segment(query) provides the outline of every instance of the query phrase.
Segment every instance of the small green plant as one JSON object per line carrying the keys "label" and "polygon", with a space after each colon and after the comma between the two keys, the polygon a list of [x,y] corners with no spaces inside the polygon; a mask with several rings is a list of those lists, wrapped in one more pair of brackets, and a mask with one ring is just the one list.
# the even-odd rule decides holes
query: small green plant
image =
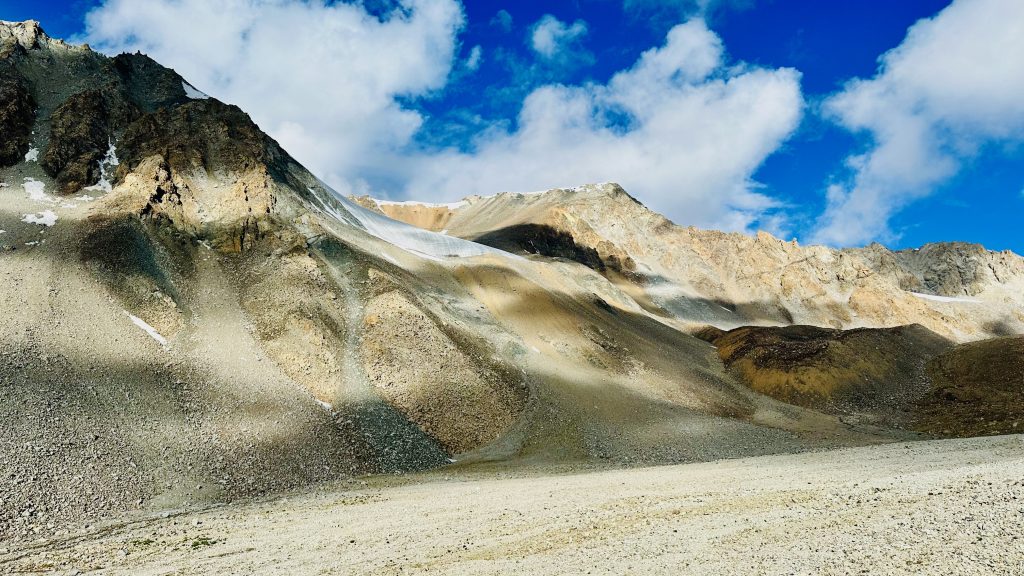
{"label": "small green plant", "polygon": [[191,548],[194,550],[203,547],[211,546],[217,543],[218,541],[214,539],[207,537],[204,536],[193,539],[191,543]]}

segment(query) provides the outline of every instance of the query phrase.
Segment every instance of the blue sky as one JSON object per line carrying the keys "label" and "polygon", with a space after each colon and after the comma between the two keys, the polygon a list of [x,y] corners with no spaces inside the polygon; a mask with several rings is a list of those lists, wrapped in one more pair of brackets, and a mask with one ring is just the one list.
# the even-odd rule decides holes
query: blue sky
{"label": "blue sky", "polygon": [[[655,0],[493,1],[418,0],[287,6],[268,0],[231,0],[211,9],[194,0],[93,0],[41,1],[0,0],[0,20],[38,19],[52,36],[87,40],[100,50],[141,49],[182,73],[200,89],[241,106],[311,169],[338,189],[397,198],[451,200],[466,194],[531,189],[613,180],[678,223],[752,231],[762,228],[799,241],[858,246],[876,240],[896,248],[957,239],[1024,254],[1020,220],[1024,213],[1024,103],[1018,104],[1024,70],[1009,57],[1024,14],[1013,0],[832,0],[706,0],[694,3]],[[300,29],[310,44],[295,39]]]}

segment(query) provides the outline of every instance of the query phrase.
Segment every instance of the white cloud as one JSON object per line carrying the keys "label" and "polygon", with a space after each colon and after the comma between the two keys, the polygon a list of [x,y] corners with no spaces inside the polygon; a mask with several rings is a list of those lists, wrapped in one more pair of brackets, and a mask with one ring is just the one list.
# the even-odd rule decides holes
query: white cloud
{"label": "white cloud", "polygon": [[457,34],[464,22],[460,4],[454,0],[400,0],[400,7],[382,19],[368,13],[360,3],[287,2],[282,0],[107,0],[87,15],[85,41],[103,52],[142,51],[182,74],[192,85],[217,98],[240,106],[300,161],[339,190],[358,190],[361,179],[389,171],[399,148],[408,145],[423,121],[419,113],[403,107],[395,98],[421,95],[443,87],[451,69]]}
{"label": "white cloud", "polygon": [[767,70],[745,66],[726,66],[721,40],[698,19],[672,28],[664,46],[646,51],[631,68],[617,73],[607,85],[546,85],[532,92],[523,103],[514,132],[497,125],[480,136],[472,153],[448,151],[417,160],[405,191],[405,196],[449,200],[472,194],[488,194],[504,190],[525,191],[603,181],[618,181],[646,204],[680,222],[733,229],[747,229],[776,205],[771,199],[755,191],[750,177],[764,159],[778,148],[799,123],[803,105],[797,72],[790,69]]}
{"label": "white cloud", "polygon": [[470,53],[465,62],[465,66],[469,71],[474,71],[478,69],[482,60],[482,48],[480,45],[476,45],[471,49]]}
{"label": "white cloud", "polygon": [[577,20],[571,25],[562,22],[550,14],[546,14],[531,28],[530,45],[534,51],[545,58],[552,59],[586,35],[588,29],[586,23],[581,20]]}
{"label": "white cloud", "polygon": [[[720,39],[699,19],[672,28],[664,45],[650,50],[604,85],[546,85],[535,90],[524,100],[514,129],[506,121],[481,122],[470,151],[422,149],[413,139],[424,118],[400,103],[404,98],[430,95],[450,82],[463,15],[456,0],[401,0],[402,9],[382,19],[368,13],[360,3],[287,2],[283,0],[108,0],[88,15],[86,41],[105,52],[141,50],[181,73],[193,86],[215,97],[240,106],[307,167],[341,192],[429,200],[453,200],[469,194],[489,194],[504,190],[532,190],[602,181],[618,181],[644,202],[680,222],[733,229],[780,225],[774,203],[749,180],[762,161],[782,144],[800,121],[803,104],[796,70],[766,69],[727,63]],[[578,40],[585,24],[561,25]],[[481,62],[474,47],[465,63],[466,70]],[[548,49],[542,37],[538,49]]]}
{"label": "white cloud", "polygon": [[853,173],[849,181],[828,187],[827,206],[813,235],[813,241],[845,245],[892,237],[887,221],[905,205],[928,194],[958,171],[963,160],[977,154],[987,143],[1024,140],[1024,55],[1024,4],[1018,0],[958,0],[934,17],[916,23],[900,46],[882,56],[878,74],[870,80],[855,80],[825,103],[825,112],[849,130],[869,133],[873,144],[866,153],[850,157],[847,162]]}

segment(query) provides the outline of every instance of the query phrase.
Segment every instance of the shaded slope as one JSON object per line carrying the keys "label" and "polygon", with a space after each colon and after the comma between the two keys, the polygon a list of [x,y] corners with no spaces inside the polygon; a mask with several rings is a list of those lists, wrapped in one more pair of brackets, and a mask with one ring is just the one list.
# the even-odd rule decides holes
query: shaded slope
{"label": "shaded slope", "polygon": [[932,382],[931,391],[919,401],[915,428],[936,435],[967,436],[1018,433],[1024,430],[1024,336],[991,339],[960,345],[930,361],[927,370]]}
{"label": "shaded slope", "polygon": [[795,325],[784,327],[747,327],[735,329],[713,338],[719,357],[734,374],[754,390],[788,403],[833,413],[855,415],[889,426],[902,426],[915,402],[930,389],[923,369],[926,362],[952,345],[947,340],[920,326],[908,326],[884,329],[856,329],[847,331]]}
{"label": "shaded slope", "polygon": [[[609,267],[594,248],[578,245],[570,234],[545,225],[529,224],[520,224],[486,233],[472,239],[476,242],[511,252],[529,254],[573,260],[600,272],[606,271]],[[618,262],[613,260],[612,267],[618,269]]]}
{"label": "shaded slope", "polygon": [[29,151],[30,136],[35,114],[35,103],[20,76],[0,62],[0,134],[4,135],[0,143],[0,167],[10,166],[21,161]]}

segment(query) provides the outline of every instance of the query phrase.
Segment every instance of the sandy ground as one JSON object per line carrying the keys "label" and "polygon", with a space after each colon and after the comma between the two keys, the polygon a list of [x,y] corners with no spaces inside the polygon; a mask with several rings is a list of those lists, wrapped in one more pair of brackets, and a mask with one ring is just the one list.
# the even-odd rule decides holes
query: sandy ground
{"label": "sandy ground", "polygon": [[534,474],[508,478],[439,472],[400,480],[380,478],[278,499],[183,513],[171,513],[6,552],[0,559],[0,571],[121,574],[494,574],[499,573],[572,574],[1022,574],[1024,563],[1024,435],[976,439],[921,442],[662,467],[554,475]]}

